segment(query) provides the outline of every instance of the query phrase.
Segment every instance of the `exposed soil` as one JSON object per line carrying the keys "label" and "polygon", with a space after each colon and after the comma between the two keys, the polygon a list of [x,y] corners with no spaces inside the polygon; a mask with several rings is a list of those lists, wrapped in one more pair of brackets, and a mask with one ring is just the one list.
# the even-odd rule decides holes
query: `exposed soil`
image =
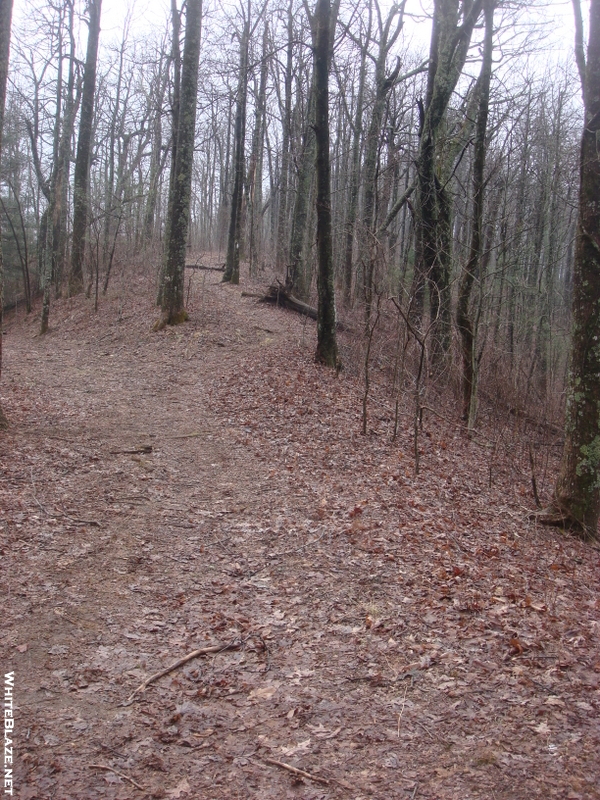
{"label": "exposed soil", "polygon": [[[15,797],[79,800],[90,798],[303,798],[487,800],[600,798],[600,561],[598,549],[527,521],[529,480],[500,463],[490,488],[490,446],[466,438],[459,427],[432,417],[422,438],[421,475],[413,476],[409,405],[398,440],[391,442],[389,419],[373,405],[372,434],[361,437],[361,385],[352,375],[333,373],[313,364],[315,323],[240,295],[240,288],[219,284],[218,274],[191,276],[188,324],[152,334],[156,313],[149,284],[101,300],[98,314],[84,297],[56,302],[49,334],[38,337],[38,318],[8,319],[1,399],[12,426],[0,436],[0,552],[2,559],[2,668],[15,673]],[[190,660],[126,701],[145,679],[194,650],[212,645],[233,647]],[[299,776],[274,761],[296,767],[313,777]]]}

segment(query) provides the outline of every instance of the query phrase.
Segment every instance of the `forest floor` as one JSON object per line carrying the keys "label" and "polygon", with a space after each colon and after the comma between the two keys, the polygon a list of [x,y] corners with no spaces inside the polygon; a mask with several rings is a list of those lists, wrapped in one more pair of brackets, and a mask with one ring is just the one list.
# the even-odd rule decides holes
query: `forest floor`
{"label": "forest floor", "polygon": [[[136,293],[115,287],[96,312],[84,297],[54,303],[49,334],[38,337],[39,315],[7,319],[1,400],[12,426],[0,436],[0,549],[3,593],[0,649],[3,674],[14,670],[14,795],[22,800],[125,798],[423,800],[600,799],[600,553],[596,548],[529,521],[530,477],[506,459],[495,459],[491,439],[468,439],[457,424],[430,416],[421,440],[421,473],[414,476],[409,402],[396,441],[390,436],[392,424],[374,401],[369,435],[361,436],[362,385],[349,371],[337,374],[313,364],[316,326],[287,311],[263,305],[212,273],[193,273],[189,289],[190,322],[155,334],[150,330],[157,316],[150,279]],[[198,648],[221,650],[198,655],[131,696],[144,680]]]}

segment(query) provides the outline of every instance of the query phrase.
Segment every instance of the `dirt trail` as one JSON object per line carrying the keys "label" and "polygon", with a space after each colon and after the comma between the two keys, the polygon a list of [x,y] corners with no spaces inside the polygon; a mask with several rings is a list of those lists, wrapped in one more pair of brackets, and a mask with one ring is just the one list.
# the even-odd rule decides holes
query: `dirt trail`
{"label": "dirt trail", "polygon": [[[333,375],[311,364],[314,328],[288,312],[258,305],[238,290],[196,275],[190,290],[191,322],[156,335],[149,330],[156,313],[150,301],[125,293],[102,302],[97,316],[83,298],[57,303],[49,336],[39,338],[36,319],[8,322],[2,401],[13,427],[0,437],[0,542],[3,576],[2,666],[15,672],[15,785],[18,798],[85,800],[89,798],[420,798],[600,798],[598,553],[584,545],[529,527],[507,480],[487,488],[486,456],[451,428],[437,425],[423,440],[423,477],[412,478],[408,430],[392,445],[382,420],[378,436],[360,437],[360,389],[350,377]],[[237,648],[191,661],[152,685],[129,706],[121,705],[145,678],[198,647],[230,643]],[[300,768],[318,780],[295,775],[272,761]]]}

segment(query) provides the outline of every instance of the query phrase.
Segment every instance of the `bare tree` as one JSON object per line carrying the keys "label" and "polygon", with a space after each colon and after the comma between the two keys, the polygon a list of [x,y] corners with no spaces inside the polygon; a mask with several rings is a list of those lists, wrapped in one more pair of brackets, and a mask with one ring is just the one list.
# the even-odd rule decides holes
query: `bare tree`
{"label": "bare tree", "polygon": [[438,318],[439,344],[435,352],[448,350],[450,340],[450,280],[451,258],[451,207],[447,187],[439,180],[436,160],[440,157],[439,143],[441,127],[452,95],[460,77],[468,52],[472,33],[480,13],[483,0],[435,0],[426,96],[421,106],[421,122],[419,151],[417,161],[418,188],[415,209],[416,249],[416,308],[421,311],[423,291],[426,285],[431,285],[429,295],[432,318]]}
{"label": "bare tree", "polygon": [[471,238],[469,256],[461,274],[456,316],[461,342],[463,373],[463,416],[470,431],[474,427],[477,407],[477,363],[475,322],[472,318],[469,307],[474,283],[480,276],[483,241],[483,213],[484,209],[486,142],[490,89],[492,70],[494,6],[494,0],[484,0],[485,32],[482,66],[477,91],[479,95],[474,149],[473,180],[473,205]]}
{"label": "bare tree", "polygon": [[[10,39],[12,12],[13,0],[0,0],[0,153],[2,149],[2,138],[8,69],[10,46]],[[4,301],[4,274],[1,236],[0,239],[0,378],[2,367],[2,321]],[[0,405],[0,429],[6,428],[8,423]]]}
{"label": "bare tree", "polygon": [[88,190],[96,82],[96,74],[100,28],[101,6],[102,0],[88,0],[89,25],[86,58],[84,71],[78,141],[74,177],[74,209],[71,266],[69,277],[69,294],[72,296],[83,291],[83,271],[88,229]]}
{"label": "bare tree", "polygon": [[258,86],[254,86],[255,102],[255,119],[247,178],[247,206],[248,210],[249,266],[251,274],[256,274],[260,255],[262,240],[262,191],[264,144],[266,121],[266,98],[269,60],[268,55],[270,43],[269,24],[266,20],[264,27],[262,45],[261,65]]}
{"label": "bare tree", "polygon": [[165,265],[163,274],[162,301],[162,316],[157,324],[157,328],[181,323],[188,318],[184,306],[184,282],[185,256],[189,222],[189,216],[194,150],[197,95],[202,13],[202,0],[187,0],[186,26],[181,77],[181,101],[179,106],[175,168],[172,172],[173,185],[170,190],[168,236],[165,246]]}
{"label": "bare tree", "polygon": [[265,4],[253,25],[251,20],[252,10],[252,1],[248,0],[246,9],[242,11],[244,19],[242,31],[239,37],[240,45],[240,57],[236,105],[233,164],[233,190],[231,204],[226,264],[223,281],[239,284],[239,272],[240,252],[243,226],[242,221],[244,180],[245,176],[245,145],[249,67],[249,52],[251,38],[266,8]]}
{"label": "bare tree", "polygon": [[331,186],[329,114],[329,75],[332,47],[332,30],[335,26],[336,19],[333,15],[330,0],[317,0],[313,15],[307,9],[311,25],[313,41],[315,114],[317,190],[316,207],[317,214],[318,292],[317,346],[315,358],[318,362],[334,368],[340,367],[337,347],[331,211]]}
{"label": "bare tree", "polygon": [[361,53],[356,94],[356,104],[354,118],[352,122],[352,142],[349,187],[347,201],[345,227],[345,242],[343,272],[344,300],[349,306],[351,299],[353,272],[353,258],[354,252],[360,181],[360,166],[363,141],[363,114],[367,65],[368,49],[372,34],[373,0],[367,0],[367,20],[363,40],[362,35],[356,41]]}
{"label": "bare tree", "polygon": [[361,258],[363,273],[363,295],[365,306],[365,330],[368,331],[374,290],[374,276],[377,244],[375,236],[376,232],[376,199],[378,160],[386,100],[399,75],[401,64],[399,58],[394,69],[388,73],[386,69],[388,56],[403,27],[405,0],[399,5],[393,4],[385,21],[382,18],[379,3],[375,0],[379,31],[379,50],[375,59],[374,96],[372,112],[366,138],[363,171],[364,195],[363,201]]}

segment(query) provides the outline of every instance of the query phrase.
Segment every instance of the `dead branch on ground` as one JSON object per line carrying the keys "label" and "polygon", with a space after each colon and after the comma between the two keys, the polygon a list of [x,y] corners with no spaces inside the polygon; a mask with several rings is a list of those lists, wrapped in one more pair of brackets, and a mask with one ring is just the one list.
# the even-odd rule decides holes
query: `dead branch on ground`
{"label": "dead branch on ground", "polygon": [[317,776],[288,764],[287,763],[264,757],[262,760],[266,763],[277,766],[290,772],[297,776],[306,778],[315,782],[325,785],[329,785],[331,781]]}
{"label": "dead branch on ground", "polygon": [[204,655],[213,654],[230,650],[236,650],[242,647],[242,641],[235,641],[224,645],[218,645],[206,647],[195,650],[179,659],[167,667],[153,674],[138,686],[125,702],[120,705],[125,706],[131,705],[137,694],[143,692],[149,685],[195,658]]}
{"label": "dead branch on ground", "polygon": [[107,765],[97,764],[91,764],[87,766],[92,769],[98,769],[112,772],[120,777],[124,780],[128,782],[141,791],[145,792],[147,790],[125,774],[114,768]]}

